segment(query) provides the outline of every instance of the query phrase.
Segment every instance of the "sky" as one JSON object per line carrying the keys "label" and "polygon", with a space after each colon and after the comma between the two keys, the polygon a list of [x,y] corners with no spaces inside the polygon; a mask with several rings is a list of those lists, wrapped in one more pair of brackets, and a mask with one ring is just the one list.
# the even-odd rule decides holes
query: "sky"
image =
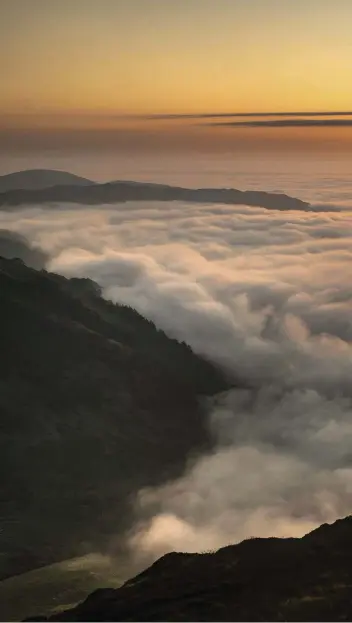
{"label": "sky", "polygon": [[4,89],[1,106],[3,112],[56,111],[107,111],[117,113],[228,112],[311,110],[342,110],[351,108],[352,85],[349,79],[352,39],[350,28],[352,17],[352,3],[348,0],[187,0],[53,0],[2,0],[1,39],[1,67]]}
{"label": "sky", "polygon": [[[27,0],[1,0],[0,69],[2,77],[2,94],[0,104],[0,127],[1,131],[46,130],[92,130],[101,132],[114,128],[144,133],[159,131],[179,132],[180,127],[165,120],[136,121],[134,116],[266,112],[349,111],[352,107],[352,83],[349,78],[352,53],[352,4],[349,0],[187,0]],[[306,135],[308,127],[284,129],[281,134]],[[205,137],[219,135],[219,129],[203,127]],[[193,118],[182,129],[195,133],[197,123]],[[233,129],[222,129],[222,137],[234,134]],[[315,136],[327,133],[325,128],[315,128]],[[261,135],[257,128],[251,135]],[[344,134],[340,128],[338,138]]]}

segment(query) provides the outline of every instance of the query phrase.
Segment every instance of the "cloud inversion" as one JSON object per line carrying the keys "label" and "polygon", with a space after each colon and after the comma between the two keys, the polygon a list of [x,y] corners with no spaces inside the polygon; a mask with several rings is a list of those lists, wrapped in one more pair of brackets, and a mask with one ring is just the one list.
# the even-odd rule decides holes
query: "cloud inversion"
{"label": "cloud inversion", "polygon": [[352,387],[352,243],[351,210],[345,205],[337,212],[325,205],[312,211],[271,211],[247,206],[129,203],[121,205],[80,208],[63,206],[1,214],[1,226],[21,233],[51,255],[49,268],[60,273],[92,277],[102,285],[106,297],[131,305],[173,336],[188,342],[193,349],[225,367],[244,389],[234,389],[209,403],[209,423],[217,443],[217,450],[190,466],[183,478],[153,491],[141,491],[135,504],[138,520],[130,545],[151,558],[171,549],[198,550],[213,548],[254,535],[292,535],[305,533],[316,525],[352,511]]}

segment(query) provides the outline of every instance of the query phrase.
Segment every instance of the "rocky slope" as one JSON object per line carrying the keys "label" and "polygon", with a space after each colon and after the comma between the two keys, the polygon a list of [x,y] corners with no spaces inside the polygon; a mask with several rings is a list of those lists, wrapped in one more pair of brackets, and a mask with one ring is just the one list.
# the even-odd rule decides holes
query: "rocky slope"
{"label": "rocky slope", "polygon": [[0,341],[1,347],[0,370],[0,577],[5,577],[78,554],[104,549],[112,534],[119,536],[131,525],[131,496],[141,487],[161,483],[183,471],[188,456],[206,449],[211,443],[199,397],[215,393],[227,386],[223,376],[211,364],[196,356],[189,347],[171,339],[132,309],[115,305],[102,299],[98,285],[86,279],[70,279],[30,268],[20,260],[0,258]]}
{"label": "rocky slope", "polygon": [[[43,620],[58,621],[352,621],[352,516],[331,525],[325,524],[301,539],[251,539],[209,554],[189,554],[175,553],[164,556],[148,569],[118,589],[99,590],[91,594],[86,601],[73,609]],[[34,617],[28,620],[41,620]]]}

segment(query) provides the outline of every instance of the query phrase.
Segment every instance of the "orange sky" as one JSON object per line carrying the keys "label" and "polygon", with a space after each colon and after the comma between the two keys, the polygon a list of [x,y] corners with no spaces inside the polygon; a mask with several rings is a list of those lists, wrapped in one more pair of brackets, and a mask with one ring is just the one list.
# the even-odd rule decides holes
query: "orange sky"
{"label": "orange sky", "polygon": [[[350,110],[352,106],[352,82],[350,78],[352,58],[352,0],[7,0],[3,0],[0,29],[0,67],[2,79],[2,93],[0,103],[0,128],[5,129],[81,128],[100,130],[114,128],[144,132],[174,132],[175,122],[138,122],[124,119],[121,115],[139,115],[163,113],[321,111]],[[317,129],[295,128],[280,134],[295,137],[331,137],[331,128]],[[204,136],[226,136],[240,129],[202,129]],[[197,135],[196,122],[192,120],[182,125],[183,130]],[[345,129],[334,130],[337,140],[345,140],[351,133]],[[252,134],[263,135],[263,130],[252,130]]]}

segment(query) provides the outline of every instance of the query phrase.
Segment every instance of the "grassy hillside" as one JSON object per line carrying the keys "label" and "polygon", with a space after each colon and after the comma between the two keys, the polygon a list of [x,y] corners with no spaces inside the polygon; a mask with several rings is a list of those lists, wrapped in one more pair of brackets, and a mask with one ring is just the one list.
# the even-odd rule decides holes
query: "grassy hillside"
{"label": "grassy hillside", "polygon": [[124,569],[114,565],[110,559],[98,554],[92,554],[67,560],[40,568],[0,581],[0,612],[1,620],[12,621],[19,621],[26,617],[29,612],[42,612],[49,615],[65,608],[72,607],[87,597],[90,592],[105,586],[118,588],[126,578],[126,573]]}

